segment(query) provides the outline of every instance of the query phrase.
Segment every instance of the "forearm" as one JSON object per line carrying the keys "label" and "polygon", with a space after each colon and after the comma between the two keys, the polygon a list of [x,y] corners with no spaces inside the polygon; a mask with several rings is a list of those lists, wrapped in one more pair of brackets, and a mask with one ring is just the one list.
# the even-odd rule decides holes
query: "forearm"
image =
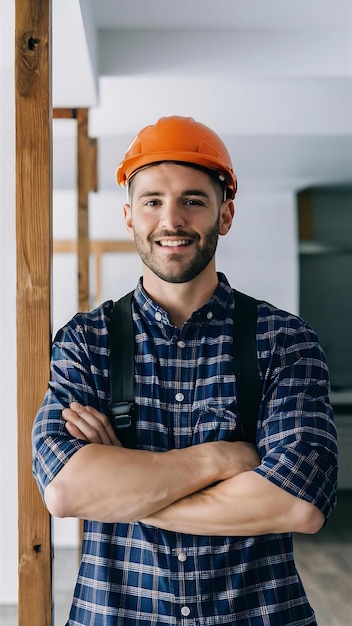
{"label": "forearm", "polygon": [[141,520],[145,523],[168,530],[198,535],[241,536],[250,536],[273,533],[295,532],[312,533],[317,532],[324,523],[324,516],[315,506],[293,496],[263,477],[251,471],[246,471],[232,478],[184,498],[154,515]]}
{"label": "forearm", "polygon": [[74,454],[45,490],[45,499],[47,507],[52,514],[59,517],[75,517],[91,519],[107,522],[130,522],[152,514],[224,477],[225,465],[217,443],[204,444],[185,449],[160,453],[138,450],[130,450],[121,447],[93,444],[84,447]]}

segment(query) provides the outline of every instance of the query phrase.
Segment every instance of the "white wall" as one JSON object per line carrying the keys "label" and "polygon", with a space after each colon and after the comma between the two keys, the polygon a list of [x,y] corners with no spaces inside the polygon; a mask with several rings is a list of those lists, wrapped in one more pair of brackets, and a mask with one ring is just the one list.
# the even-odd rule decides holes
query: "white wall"
{"label": "white wall", "polygon": [[268,190],[260,192],[253,192],[249,189],[238,192],[235,201],[235,216],[231,231],[226,237],[220,238],[218,253],[218,269],[225,272],[232,286],[257,298],[269,301],[279,307],[294,313],[298,313],[298,240],[296,224],[296,205],[294,193],[290,191],[282,191]]}
{"label": "white wall", "polygon": [[14,1],[0,2],[0,81],[1,89],[0,112],[0,290],[1,296],[0,319],[0,365],[1,369],[0,384],[0,427],[1,431],[0,444],[0,603],[15,603],[17,599],[17,424],[16,401],[16,352],[15,261],[15,183],[14,98]]}

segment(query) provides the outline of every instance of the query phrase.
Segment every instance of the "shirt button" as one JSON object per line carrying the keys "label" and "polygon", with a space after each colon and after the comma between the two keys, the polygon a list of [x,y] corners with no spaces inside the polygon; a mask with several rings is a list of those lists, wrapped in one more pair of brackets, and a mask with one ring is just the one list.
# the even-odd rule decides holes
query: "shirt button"
{"label": "shirt button", "polygon": [[155,320],[159,322],[160,322],[162,318],[162,315],[158,310],[155,314]]}
{"label": "shirt button", "polygon": [[184,399],[184,394],[180,392],[175,395],[175,400],[178,402],[182,402]]}
{"label": "shirt button", "polygon": [[177,342],[177,346],[180,348],[184,348],[185,346],[185,342],[181,340]]}
{"label": "shirt button", "polygon": [[207,319],[209,320],[213,318],[213,313],[212,311],[208,311],[207,315]]}
{"label": "shirt button", "polygon": [[181,562],[185,562],[187,558],[187,556],[184,552],[180,552],[178,555],[178,560]]}
{"label": "shirt button", "polygon": [[182,616],[186,617],[189,616],[191,611],[189,607],[188,606],[184,606],[181,608],[181,612]]}

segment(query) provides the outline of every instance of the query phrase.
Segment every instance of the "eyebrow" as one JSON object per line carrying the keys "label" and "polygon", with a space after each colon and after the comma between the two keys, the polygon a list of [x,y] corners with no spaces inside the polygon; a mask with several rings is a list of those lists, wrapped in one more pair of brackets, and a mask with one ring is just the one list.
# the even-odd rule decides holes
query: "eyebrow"
{"label": "eyebrow", "polygon": [[188,195],[201,196],[199,197],[209,198],[209,194],[204,191],[200,189],[188,189],[188,190],[183,191],[181,195],[187,196]]}
{"label": "eyebrow", "polygon": [[[209,199],[209,194],[204,191],[200,189],[187,189],[183,191],[180,193],[181,197],[191,196],[195,196],[202,197],[208,199]],[[164,192],[156,191],[142,191],[138,196],[139,199],[151,197],[160,197],[166,195]]]}

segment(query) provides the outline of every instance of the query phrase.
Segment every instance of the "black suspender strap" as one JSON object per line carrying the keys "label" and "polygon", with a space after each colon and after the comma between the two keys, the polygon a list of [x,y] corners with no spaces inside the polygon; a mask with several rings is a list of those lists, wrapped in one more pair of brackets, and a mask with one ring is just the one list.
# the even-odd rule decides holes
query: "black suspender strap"
{"label": "black suspender strap", "polygon": [[110,410],[115,431],[122,444],[126,447],[135,447],[135,430],[133,420],[134,394],[134,337],[131,305],[133,292],[130,292],[114,304],[111,321],[110,334],[111,363],[110,372]]}
{"label": "black suspender strap", "polygon": [[[119,438],[125,447],[135,447],[135,430],[133,420],[134,392],[134,336],[131,306],[133,291],[114,303],[110,329],[111,362],[110,379],[110,409],[114,427]],[[234,369],[236,377],[237,404],[243,433],[243,439],[256,444],[256,436],[258,412],[261,396],[261,382],[258,369],[256,339],[257,313],[257,301],[253,298],[233,289],[235,300],[233,335],[233,349]]]}
{"label": "black suspender strap", "polygon": [[262,391],[262,385],[259,373],[256,336],[257,322],[257,300],[236,290],[233,290],[235,301],[233,333],[233,349],[234,369],[236,377],[237,405],[243,432],[243,440],[256,444],[257,423]]}

